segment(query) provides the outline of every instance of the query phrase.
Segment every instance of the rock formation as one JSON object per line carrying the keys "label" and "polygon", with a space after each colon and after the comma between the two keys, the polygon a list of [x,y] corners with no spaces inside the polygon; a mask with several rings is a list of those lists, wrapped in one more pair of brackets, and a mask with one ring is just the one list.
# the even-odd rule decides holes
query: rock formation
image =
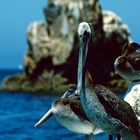
{"label": "rock formation", "polygon": [[[94,31],[94,35],[92,41],[90,42],[90,46],[94,46],[90,52],[94,52],[94,54],[89,54],[89,56],[94,57],[90,60],[93,61],[93,68],[95,72],[96,77],[96,81],[103,84],[107,84],[111,79],[112,81],[111,73],[114,73],[113,63],[117,56],[119,56],[121,52],[121,48],[124,43],[131,40],[130,36],[130,32],[127,26],[121,21],[120,17],[113,13],[114,12],[106,11],[102,12],[101,6],[98,0],[67,0],[63,1],[59,0],[48,0],[48,4],[43,10],[46,19],[44,22],[36,21],[30,24],[27,30],[27,35],[28,49],[26,53],[24,61],[25,73],[26,80],[30,83],[39,83],[40,78],[44,77],[44,71],[47,78],[47,76],[53,71],[52,77],[50,80],[57,75],[61,74],[60,79],[66,78],[65,82],[60,84],[60,88],[64,83],[75,83],[77,76],[78,51],[78,47],[77,28],[79,23],[83,21],[89,22],[93,25]],[[100,61],[103,64],[99,64]]]}
{"label": "rock formation", "polygon": [[[101,8],[99,2],[94,0],[83,1],[75,0],[68,0],[64,2],[63,2],[59,0],[49,0],[47,5],[44,9],[44,14],[46,19],[46,23],[36,22],[32,23],[29,27],[27,33],[28,31],[28,41],[29,47],[26,54],[24,63],[25,65],[25,71],[28,77],[32,80],[33,80],[37,79],[40,74],[46,69],[50,71],[50,70],[54,70],[55,72],[59,72],[63,73],[64,76],[67,77],[70,82],[75,82],[76,80],[77,68],[78,52],[77,41],[78,43],[77,36],[77,29],[79,22],[84,21],[93,22],[95,26],[101,25],[100,27],[102,27],[102,18]],[[98,30],[98,35],[100,32],[100,31],[99,32]],[[99,30],[103,29],[99,28]],[[87,13],[86,15],[84,14]]]}

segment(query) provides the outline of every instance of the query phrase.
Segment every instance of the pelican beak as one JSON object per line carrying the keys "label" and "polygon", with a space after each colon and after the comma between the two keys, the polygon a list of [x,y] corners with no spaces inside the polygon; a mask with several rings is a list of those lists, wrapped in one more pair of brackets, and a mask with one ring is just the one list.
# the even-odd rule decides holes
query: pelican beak
{"label": "pelican beak", "polygon": [[37,122],[34,126],[35,128],[39,127],[42,123],[46,121],[52,116],[53,116],[52,111],[52,109],[51,109]]}
{"label": "pelican beak", "polygon": [[67,91],[62,95],[61,99],[63,99],[69,97],[68,91]]}

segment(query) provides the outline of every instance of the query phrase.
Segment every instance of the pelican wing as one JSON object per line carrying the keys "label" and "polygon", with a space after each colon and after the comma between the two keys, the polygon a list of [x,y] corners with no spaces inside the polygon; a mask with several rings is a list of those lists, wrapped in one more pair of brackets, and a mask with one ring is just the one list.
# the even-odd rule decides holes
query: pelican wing
{"label": "pelican wing", "polygon": [[99,100],[104,107],[106,111],[108,114],[109,115],[114,118],[119,120],[135,133],[135,134],[139,136],[140,135],[139,130],[139,124],[134,112],[130,105],[121,99],[108,89],[101,85],[96,85],[95,87],[95,91]]}
{"label": "pelican wing", "polygon": [[70,103],[70,107],[75,114],[81,119],[84,120],[88,120],[89,122],[89,120],[84,111],[80,102],[80,99],[76,100],[71,100]]}

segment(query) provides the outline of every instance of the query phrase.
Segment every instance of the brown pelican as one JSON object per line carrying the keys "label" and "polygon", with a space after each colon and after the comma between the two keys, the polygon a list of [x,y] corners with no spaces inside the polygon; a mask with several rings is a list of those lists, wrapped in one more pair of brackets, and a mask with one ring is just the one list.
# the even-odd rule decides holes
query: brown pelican
{"label": "brown pelican", "polygon": [[122,55],[117,58],[114,64],[115,69],[119,75],[121,75],[124,79],[131,80],[140,80],[140,45],[136,43],[132,43],[128,44],[127,43],[123,46],[123,50]]}
{"label": "brown pelican", "polygon": [[124,99],[127,102],[131,105],[134,111],[135,112],[140,124],[140,45],[136,43],[132,42],[134,43],[126,44],[125,43],[124,47],[122,55],[117,58],[114,64],[115,69],[118,74],[125,79],[128,80],[132,81],[129,85],[125,96]]}
{"label": "brown pelican", "polygon": [[86,57],[88,50],[88,44],[91,38],[92,30],[91,26],[88,23],[84,22],[79,24],[78,30],[78,34],[80,43],[79,53],[78,74],[78,84],[77,89],[80,93],[80,97],[81,103],[85,112],[87,116],[93,124],[100,128],[107,133],[111,135],[118,135],[118,134],[123,138],[127,139],[128,140],[136,140],[140,139],[140,137],[139,126],[138,121],[133,110],[129,104],[121,99],[108,89],[101,85],[93,83],[93,79],[89,75],[91,74],[87,74],[88,64],[88,60],[87,62]]}
{"label": "brown pelican", "polygon": [[70,130],[77,133],[81,133],[86,135],[86,140],[92,140],[92,136],[93,134],[97,134],[103,132],[102,130],[95,127],[89,120],[85,114],[83,110],[80,102],[80,98],[79,95],[76,95],[75,90],[75,89],[70,88],[70,89],[65,92],[65,94],[60,98],[62,99],[58,99],[52,103],[52,106],[50,110],[35,124],[35,127],[37,127],[45,121],[46,121],[52,116],[54,116],[58,123],[60,124],[69,130]]}

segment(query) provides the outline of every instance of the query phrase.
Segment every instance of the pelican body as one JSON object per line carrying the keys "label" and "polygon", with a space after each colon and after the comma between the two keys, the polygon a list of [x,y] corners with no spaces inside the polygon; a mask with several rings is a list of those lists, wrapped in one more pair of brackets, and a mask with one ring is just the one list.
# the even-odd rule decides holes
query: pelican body
{"label": "pelican body", "polygon": [[57,121],[62,125],[68,129],[72,131],[77,133],[88,134],[92,134],[96,127],[91,123],[85,114],[83,110],[80,102],[80,98],[78,97],[70,97],[67,99],[56,100],[53,104],[52,107],[52,112]]}
{"label": "pelican body", "polygon": [[80,97],[75,92],[75,90],[67,90],[63,96],[59,99],[55,100],[52,104],[52,106],[50,110],[36,123],[35,127],[37,127],[45,121],[47,121],[50,116],[54,116],[58,123],[60,124],[69,130],[74,132],[77,133],[81,133],[86,135],[86,139],[89,140],[93,139],[92,138],[93,133],[96,134],[103,132],[101,131],[103,130],[99,129],[93,125],[87,117],[83,110],[83,109],[80,102]]}
{"label": "pelican body", "polygon": [[139,126],[138,121],[133,110],[129,104],[121,99],[108,89],[101,85],[93,83],[93,76],[91,79],[90,74],[91,73],[87,73],[88,68],[89,69],[88,65],[88,61],[86,61],[87,54],[88,50],[88,44],[91,38],[92,30],[91,26],[88,23],[84,22],[79,24],[78,31],[79,38],[80,44],[79,52],[78,73],[78,84],[77,89],[80,93],[81,104],[82,104],[84,111],[85,112],[87,116],[93,124],[100,128],[107,133],[111,135],[121,135],[121,137],[126,139],[127,140],[136,140],[140,139]]}
{"label": "pelican body", "polygon": [[126,96],[124,98],[125,101],[129,103],[132,107],[134,111],[135,112],[140,124],[140,45],[136,43],[132,42],[134,43],[126,44],[123,46],[123,50],[122,55],[118,57],[115,61],[114,66],[117,73],[122,77],[127,80],[133,81],[129,84],[126,94]]}

